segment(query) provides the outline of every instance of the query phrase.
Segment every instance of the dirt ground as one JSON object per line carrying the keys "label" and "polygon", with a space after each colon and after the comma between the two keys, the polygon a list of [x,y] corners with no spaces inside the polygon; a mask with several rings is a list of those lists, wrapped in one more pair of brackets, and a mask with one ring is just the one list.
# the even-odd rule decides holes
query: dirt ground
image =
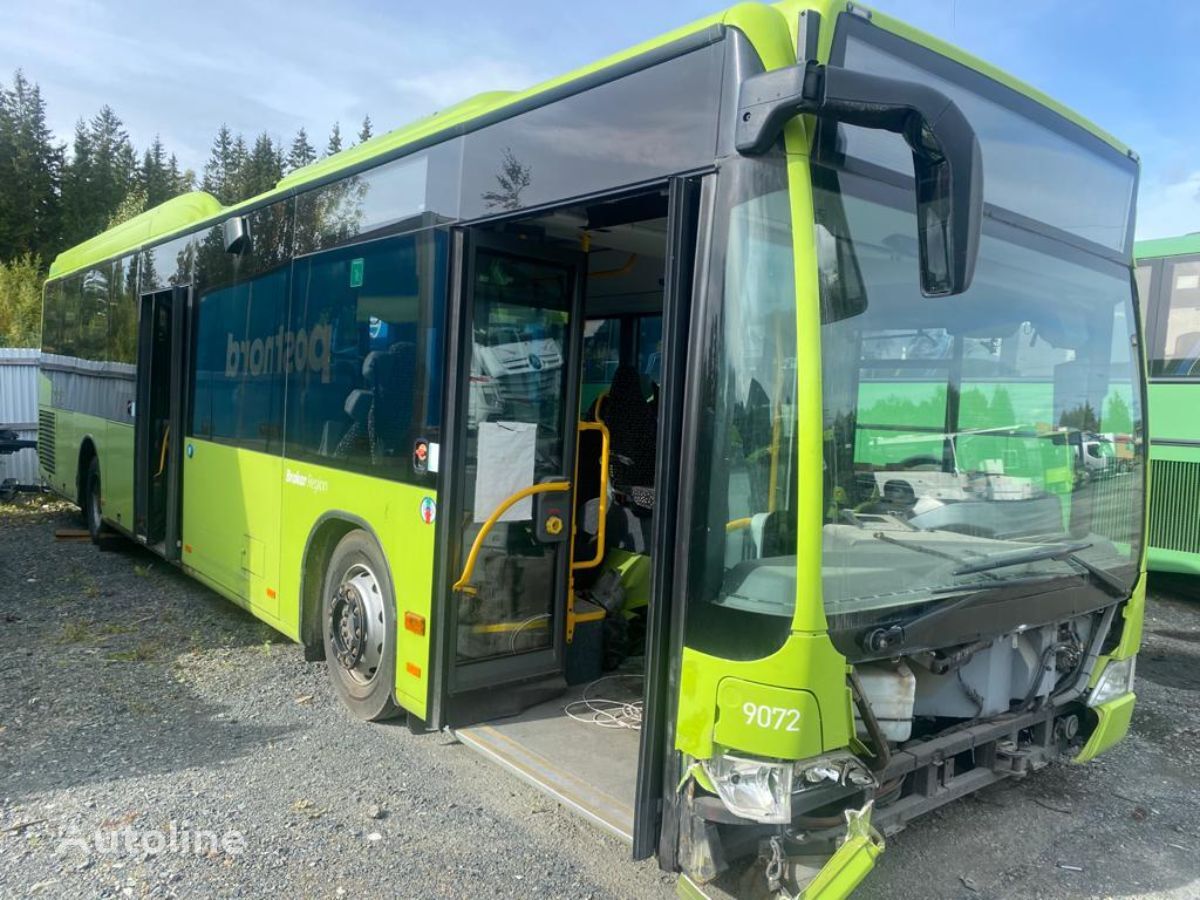
{"label": "dirt ground", "polygon": [[[89,543],[55,541],[54,529],[78,526],[70,507],[38,502],[0,508],[0,897],[259,896],[321,897],[442,896],[670,897],[674,882],[650,863],[629,863],[627,849],[442,734],[414,735],[402,726],[356,724],[336,705],[320,665],[305,664],[301,650],[166,564],[128,545],[102,553]],[[863,898],[1200,897],[1200,600],[1182,597],[1178,585],[1155,584],[1137,671],[1138,706],[1130,739],[1092,765],[1054,767],[952,804],[897,835],[859,893]]]}

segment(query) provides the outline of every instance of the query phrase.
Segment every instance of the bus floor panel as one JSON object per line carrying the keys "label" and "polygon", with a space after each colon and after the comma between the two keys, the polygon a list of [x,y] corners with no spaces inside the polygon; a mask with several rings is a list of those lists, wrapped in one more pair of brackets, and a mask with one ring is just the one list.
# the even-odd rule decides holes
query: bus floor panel
{"label": "bus floor panel", "polygon": [[[612,834],[631,844],[640,734],[635,728],[606,726],[572,719],[565,710],[569,706],[583,717],[590,717],[581,702],[586,690],[589,697],[602,696],[590,685],[577,685],[560,696],[530,708],[516,716],[453,730],[458,740]],[[603,697],[631,702],[640,700],[640,694],[627,694],[605,678]]]}

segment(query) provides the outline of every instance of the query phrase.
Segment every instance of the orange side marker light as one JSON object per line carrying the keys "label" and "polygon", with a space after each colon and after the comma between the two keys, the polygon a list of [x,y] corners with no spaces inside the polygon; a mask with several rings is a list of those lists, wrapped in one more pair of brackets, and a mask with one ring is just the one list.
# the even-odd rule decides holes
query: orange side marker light
{"label": "orange side marker light", "polygon": [[406,611],[404,621],[406,630],[418,636],[424,636],[426,632],[426,622],[424,617],[416,613]]}

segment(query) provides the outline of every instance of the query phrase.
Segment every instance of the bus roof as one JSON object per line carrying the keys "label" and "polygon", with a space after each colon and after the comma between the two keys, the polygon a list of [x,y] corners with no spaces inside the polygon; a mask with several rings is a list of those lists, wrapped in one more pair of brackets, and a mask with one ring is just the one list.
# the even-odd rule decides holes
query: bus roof
{"label": "bus roof", "polygon": [[[782,0],[771,5],[749,1],[699,20],[522,91],[488,91],[286,174],[272,190],[226,208],[209,194],[199,191],[176,197],[59,254],[50,267],[49,278],[56,278],[125,254],[224,217],[237,210],[282,197],[343,172],[347,174],[397,156],[406,146],[497,112],[508,106],[560,87],[713,26],[724,25],[738,28],[751,39],[768,69],[792,63],[800,11],[816,10],[830,26],[837,14],[850,10],[869,17],[876,25],[929,48],[987,76],[1049,108],[1125,154],[1130,149],[1103,130],[1036,89],[956,47],[855,2],[843,0]],[[822,28],[822,55],[827,54],[832,41],[833,27]]]}
{"label": "bus roof", "polygon": [[1139,260],[1187,255],[1200,253],[1200,232],[1193,232],[1188,234],[1180,236],[1140,241],[1136,242],[1134,246],[1134,253],[1135,259]]}

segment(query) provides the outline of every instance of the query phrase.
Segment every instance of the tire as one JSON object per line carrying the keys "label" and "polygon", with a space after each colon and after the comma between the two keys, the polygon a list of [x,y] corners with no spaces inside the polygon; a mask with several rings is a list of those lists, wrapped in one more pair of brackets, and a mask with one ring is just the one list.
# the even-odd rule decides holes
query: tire
{"label": "tire", "polygon": [[321,623],[327,666],[335,692],[354,716],[365,721],[377,721],[393,717],[401,711],[392,698],[396,672],[397,636],[394,592],[386,562],[374,539],[364,530],[355,530],[344,536],[334,549],[328,564],[323,585]]}
{"label": "tire", "polygon": [[102,515],[101,488],[101,478],[98,457],[93,456],[88,465],[84,480],[83,511],[85,523],[93,543],[99,545],[104,528]]}

